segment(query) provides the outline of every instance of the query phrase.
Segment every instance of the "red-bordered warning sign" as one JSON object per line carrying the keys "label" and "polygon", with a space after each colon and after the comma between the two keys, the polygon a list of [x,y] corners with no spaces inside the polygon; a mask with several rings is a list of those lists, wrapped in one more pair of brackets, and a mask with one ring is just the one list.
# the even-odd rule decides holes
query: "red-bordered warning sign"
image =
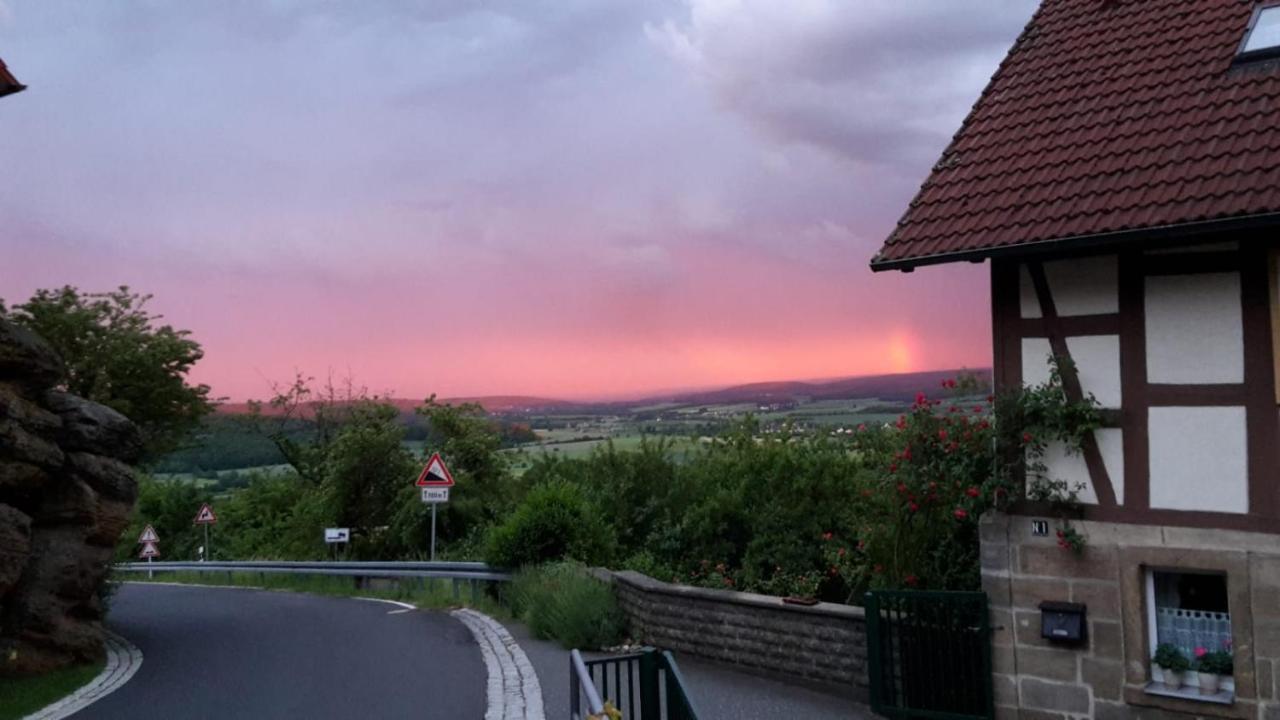
{"label": "red-bordered warning sign", "polygon": [[435,453],[431,457],[417,480],[415,484],[420,487],[449,487],[455,484],[454,480],[444,463],[439,453]]}
{"label": "red-bordered warning sign", "polygon": [[208,503],[203,503],[194,520],[194,524],[214,524],[218,521],[212,508]]}
{"label": "red-bordered warning sign", "polygon": [[156,543],[160,542],[158,536],[152,525],[147,524],[140,535],[137,542],[140,544]]}
{"label": "red-bordered warning sign", "polygon": [[147,559],[161,556],[157,545],[153,542],[145,542],[139,554],[140,558]]}

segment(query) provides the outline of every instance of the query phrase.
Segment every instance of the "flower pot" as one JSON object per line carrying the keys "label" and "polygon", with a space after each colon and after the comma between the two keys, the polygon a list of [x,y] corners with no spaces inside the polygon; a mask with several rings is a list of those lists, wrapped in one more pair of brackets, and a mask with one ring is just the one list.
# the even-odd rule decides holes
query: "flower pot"
{"label": "flower pot", "polygon": [[1199,686],[1199,691],[1201,695],[1215,695],[1219,690],[1221,676],[1215,673],[1197,672],[1197,678]]}
{"label": "flower pot", "polygon": [[1171,670],[1167,668],[1162,669],[1164,679],[1163,683],[1168,690],[1177,690],[1181,688],[1183,684],[1183,679],[1184,673]]}

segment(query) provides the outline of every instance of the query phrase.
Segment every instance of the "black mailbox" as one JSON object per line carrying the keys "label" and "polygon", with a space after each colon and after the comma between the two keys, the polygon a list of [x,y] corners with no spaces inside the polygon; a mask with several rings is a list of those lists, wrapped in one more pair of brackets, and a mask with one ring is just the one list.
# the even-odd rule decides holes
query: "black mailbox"
{"label": "black mailbox", "polygon": [[1086,634],[1086,605],[1077,603],[1047,601],[1040,603],[1042,625],[1041,636],[1052,641],[1070,644],[1078,644],[1084,642]]}

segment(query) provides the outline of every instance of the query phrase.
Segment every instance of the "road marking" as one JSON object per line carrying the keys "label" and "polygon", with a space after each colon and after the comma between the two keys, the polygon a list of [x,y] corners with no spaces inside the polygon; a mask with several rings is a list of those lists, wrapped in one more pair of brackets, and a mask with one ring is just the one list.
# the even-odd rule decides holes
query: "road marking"
{"label": "road marking", "polygon": [[393,600],[380,598],[356,596],[354,599],[391,604],[398,606],[400,610],[391,611],[386,614],[398,614],[411,611],[416,610],[416,606],[409,603]]}
{"label": "road marking", "polygon": [[468,627],[480,648],[487,672],[487,708],[484,720],[545,720],[542,694],[538,678],[527,656],[505,627],[485,614],[466,608],[452,611],[452,615]]}
{"label": "road marking", "polygon": [[27,716],[21,720],[61,720],[81,710],[118,689],[130,680],[142,664],[143,656],[140,650],[122,637],[109,631],[104,631],[104,642],[106,654],[106,663],[102,672],[88,683],[71,694],[33,714]]}

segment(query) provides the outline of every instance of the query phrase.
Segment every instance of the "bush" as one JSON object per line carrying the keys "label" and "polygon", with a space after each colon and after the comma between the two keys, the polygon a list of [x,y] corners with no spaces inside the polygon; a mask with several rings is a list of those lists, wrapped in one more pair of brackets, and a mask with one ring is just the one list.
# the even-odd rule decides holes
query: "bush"
{"label": "bush", "polygon": [[598,649],[618,644],[624,636],[626,625],[611,588],[605,583],[590,576],[583,565],[563,562],[525,569],[514,578],[509,595],[512,612],[525,623],[536,637],[556,640],[566,648]]}
{"label": "bush", "polygon": [[509,517],[490,532],[486,545],[485,558],[488,563],[500,567],[516,568],[569,558],[591,564],[605,564],[611,559],[615,543],[613,533],[577,487],[561,482],[551,482],[533,489]]}

